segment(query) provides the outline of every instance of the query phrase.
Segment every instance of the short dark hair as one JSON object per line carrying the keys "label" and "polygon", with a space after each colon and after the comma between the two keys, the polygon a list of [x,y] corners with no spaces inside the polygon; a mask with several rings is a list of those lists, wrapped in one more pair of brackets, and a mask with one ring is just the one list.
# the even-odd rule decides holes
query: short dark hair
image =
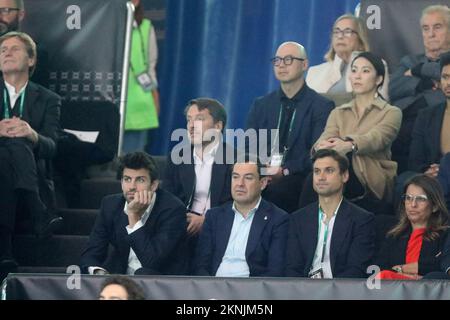
{"label": "short dark hair", "polygon": [[330,157],[334,159],[338,164],[341,173],[348,171],[349,167],[349,160],[344,156],[340,154],[336,151],[332,149],[320,149],[314,153],[311,159],[311,160],[314,166],[315,161],[322,158]]}
{"label": "short dark hair", "polygon": [[223,125],[222,131],[224,130],[227,122],[227,116],[226,111],[224,107],[218,100],[210,98],[197,98],[189,101],[184,111],[185,117],[188,111],[192,105],[197,105],[199,111],[207,109],[211,115],[215,123],[221,121]]}
{"label": "short dark hair", "polygon": [[159,179],[159,172],[158,167],[155,160],[151,156],[146,153],[141,151],[129,153],[119,158],[119,165],[117,173],[117,179],[122,179],[123,175],[123,172],[125,168],[136,170],[143,169],[147,169],[152,182]]}
{"label": "short dark hair", "polygon": [[[450,51],[443,53],[440,57],[440,74],[442,74],[442,71],[445,66],[450,65]],[[450,30],[449,31],[450,33]]]}
{"label": "short dark hair", "polygon": [[255,163],[257,166],[257,171],[260,179],[266,176],[265,172],[264,170],[267,166],[263,164],[258,156],[253,154],[245,153],[241,153],[243,154],[238,154],[237,158],[233,166],[232,170],[236,164],[243,163]]}
{"label": "short dark hair", "polygon": [[114,276],[109,276],[102,284],[100,291],[100,294],[108,285],[118,285],[123,287],[127,293],[128,296],[128,300],[145,300],[146,298],[143,290],[138,284],[128,277],[124,276],[116,275]]}

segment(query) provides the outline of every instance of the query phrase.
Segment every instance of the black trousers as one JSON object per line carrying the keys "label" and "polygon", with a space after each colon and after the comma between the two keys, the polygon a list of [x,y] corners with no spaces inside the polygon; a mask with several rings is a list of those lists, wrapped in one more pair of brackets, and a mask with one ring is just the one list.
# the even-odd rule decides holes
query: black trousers
{"label": "black trousers", "polygon": [[0,225],[14,231],[17,209],[19,202],[28,210],[39,215],[46,208],[40,199],[38,192],[38,183],[36,163],[31,142],[24,138],[13,139],[5,138],[0,138]]}

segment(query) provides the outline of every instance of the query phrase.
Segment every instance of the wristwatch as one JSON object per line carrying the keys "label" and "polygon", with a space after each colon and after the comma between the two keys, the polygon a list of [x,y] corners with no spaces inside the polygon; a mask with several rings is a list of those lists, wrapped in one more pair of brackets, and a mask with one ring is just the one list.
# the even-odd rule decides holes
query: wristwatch
{"label": "wristwatch", "polygon": [[288,176],[289,174],[289,169],[288,168],[284,168],[282,171],[283,176]]}

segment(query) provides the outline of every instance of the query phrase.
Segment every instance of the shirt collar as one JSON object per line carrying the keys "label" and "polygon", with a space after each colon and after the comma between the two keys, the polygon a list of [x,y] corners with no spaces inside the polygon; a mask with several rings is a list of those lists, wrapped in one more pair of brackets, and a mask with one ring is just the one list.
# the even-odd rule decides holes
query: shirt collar
{"label": "shirt collar", "polygon": [[[381,110],[385,108],[388,103],[383,99],[380,97],[378,97],[374,99],[372,103],[368,108],[369,110],[375,107]],[[341,109],[355,109],[356,107],[355,101],[353,98],[353,100],[338,107],[336,108]]]}
{"label": "shirt collar", "polygon": [[[256,203],[255,207],[250,210],[248,215],[246,219],[250,218],[258,209],[260,205],[262,197],[260,196],[257,203]],[[237,214],[242,215],[236,207],[235,205],[235,201],[233,201],[232,210]]]}
{"label": "shirt collar", "polygon": [[[319,206],[319,211],[321,214],[321,221],[324,222],[326,218],[326,214],[323,211],[320,205],[320,203],[318,204]],[[341,203],[342,205],[343,197],[341,197],[341,199],[334,212],[332,217],[336,217],[337,214],[339,210]]]}
{"label": "shirt collar", "polygon": [[15,87],[7,82],[8,81],[4,81],[6,89],[7,89],[9,96],[19,95],[26,89],[28,82],[28,80],[25,84],[19,91],[19,92],[16,93]]}
{"label": "shirt collar", "polygon": [[297,102],[301,101],[306,93],[306,89],[307,85],[305,81],[303,85],[300,89],[292,98],[288,98],[280,86],[279,91],[280,102],[288,101]]}
{"label": "shirt collar", "polygon": [[[156,192],[154,192],[150,203],[148,207],[144,213],[141,218],[141,221],[143,225],[145,224],[154,206],[156,199]],[[124,214],[128,215],[128,211],[127,210],[128,208],[128,204],[125,200],[124,210]]]}

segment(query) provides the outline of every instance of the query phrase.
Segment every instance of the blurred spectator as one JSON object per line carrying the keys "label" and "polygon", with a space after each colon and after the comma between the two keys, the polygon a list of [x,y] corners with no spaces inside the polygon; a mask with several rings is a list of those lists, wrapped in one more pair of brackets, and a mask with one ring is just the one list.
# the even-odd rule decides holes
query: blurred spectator
{"label": "blurred spectator", "polygon": [[375,261],[382,271],[376,277],[383,279],[418,280],[428,273],[439,271],[444,245],[449,233],[449,221],[448,212],[444,200],[442,190],[436,179],[422,174],[414,177],[405,184],[403,199],[399,208],[399,222],[393,229],[389,231]]}
{"label": "blurred spectator", "polygon": [[124,276],[109,276],[103,283],[100,292],[98,300],[145,300],[145,295],[143,289],[135,282],[131,278]]}
{"label": "blurred spectator", "polygon": [[392,75],[389,87],[389,93],[392,104],[398,106],[402,111],[403,115],[403,119],[400,131],[398,136],[392,147],[393,159],[399,163],[399,173],[405,171],[407,167],[409,152],[411,141],[411,135],[416,118],[420,109],[437,105],[446,102],[441,90],[437,90],[440,77],[440,73],[439,58],[441,54],[450,50],[450,9],[444,5],[433,5],[424,9],[420,22],[425,50],[424,54],[414,54],[406,56],[401,59],[400,64]]}
{"label": "blurred spectator", "polygon": [[159,112],[159,101],[158,86],[155,69],[157,61],[157,57],[158,51],[154,27],[149,19],[144,18],[144,10],[143,3],[139,0],[131,0],[135,6],[135,18],[132,36],[130,63],[130,69],[128,83],[128,92],[126,110],[125,131],[123,143],[123,152],[126,153],[134,151],[144,151],[148,142],[149,130],[158,128],[159,124],[158,116]]}
{"label": "blurred spectator", "polygon": [[[391,158],[390,147],[398,132],[401,121],[401,111],[396,107],[389,104],[377,94],[383,83],[385,68],[381,59],[369,52],[362,52],[352,61],[350,79],[355,98],[349,103],[336,108],[331,112],[324,131],[314,146],[314,150],[327,149],[333,149],[348,157],[350,161],[350,176],[345,193],[346,198],[355,201],[360,206],[375,213],[383,213],[392,214],[391,209],[388,205],[391,201],[396,173],[397,165]],[[317,195],[312,192],[312,177],[309,177],[302,192],[299,208],[303,207],[317,199]]]}
{"label": "blurred spectator", "polygon": [[[258,154],[270,155],[270,182],[262,196],[288,212],[292,212],[296,209],[304,179],[311,169],[309,152],[313,144],[322,132],[329,114],[334,107],[334,103],[320,95],[305,84],[304,74],[308,68],[308,57],[305,49],[301,44],[294,42],[284,42],[278,48],[276,54],[272,61],[274,74],[280,82],[280,88],[268,94],[255,100],[248,114],[246,128],[256,130],[257,140],[251,139],[249,143],[250,153],[257,153],[250,149],[259,149]],[[272,131],[277,132],[271,136]]]}
{"label": "blurred spectator", "polygon": [[[349,77],[351,70],[351,63],[356,55],[362,51],[370,51],[370,49],[365,22],[351,14],[346,14],[339,17],[334,24],[331,33],[331,42],[330,47],[325,56],[326,62],[319,65],[310,67],[307,74],[306,82],[311,88],[319,93],[325,93],[329,95],[339,95],[348,94],[349,100],[351,99],[352,88]],[[385,78],[379,92],[387,102],[388,100],[388,72],[386,63],[383,61],[385,65]]]}

